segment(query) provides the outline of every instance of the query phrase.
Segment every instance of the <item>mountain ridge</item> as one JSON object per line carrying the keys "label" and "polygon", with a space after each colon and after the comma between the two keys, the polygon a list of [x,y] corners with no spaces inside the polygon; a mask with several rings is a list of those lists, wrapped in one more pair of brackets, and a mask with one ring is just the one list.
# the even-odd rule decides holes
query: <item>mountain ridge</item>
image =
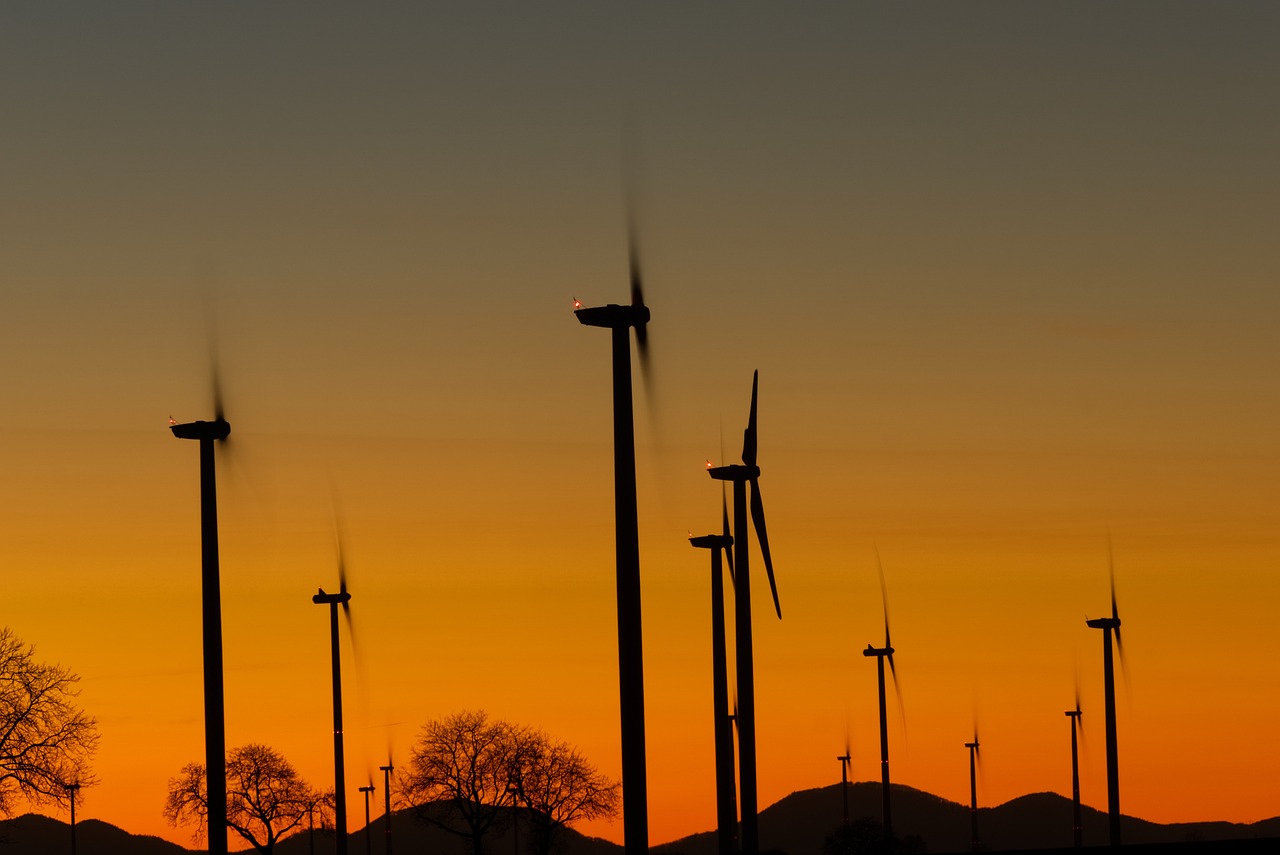
{"label": "mountain ridge", "polygon": [[[1067,850],[1072,846],[1071,799],[1052,792],[1024,794],[998,806],[978,808],[979,833],[985,851]],[[760,851],[802,855],[822,855],[824,840],[842,826],[843,800],[840,783],[794,792],[760,812]],[[967,806],[903,784],[892,785],[895,830],[900,837],[917,836],[927,853],[965,852],[970,850],[970,812]],[[1152,848],[1219,841],[1273,841],[1280,852],[1280,815],[1251,823],[1210,821],[1161,824],[1126,815],[1121,819],[1124,844]],[[197,852],[154,836],[132,834],[98,819],[77,822],[78,849],[94,855],[187,855]],[[0,821],[0,854],[70,851],[70,829],[66,822],[35,813]],[[442,855],[470,855],[466,840],[418,821],[412,809],[393,812],[392,827],[395,849],[399,854],[425,852]],[[849,821],[870,818],[878,823],[881,813],[881,790],[878,782],[849,783]],[[651,847],[655,855],[717,855],[716,832],[710,829]],[[567,829],[558,855],[622,855],[621,845]],[[1082,827],[1085,846],[1103,846],[1107,839],[1107,814],[1082,804]],[[525,837],[528,820],[522,820],[519,846],[508,831],[488,838],[486,855],[530,852]],[[348,836],[351,852],[365,851],[365,834],[372,834],[373,849],[381,853],[386,826],[384,816]],[[283,840],[274,850],[280,855],[306,855],[312,847],[306,831]],[[333,835],[317,833],[314,843],[317,855],[333,852]],[[253,852],[244,846],[235,852]]]}

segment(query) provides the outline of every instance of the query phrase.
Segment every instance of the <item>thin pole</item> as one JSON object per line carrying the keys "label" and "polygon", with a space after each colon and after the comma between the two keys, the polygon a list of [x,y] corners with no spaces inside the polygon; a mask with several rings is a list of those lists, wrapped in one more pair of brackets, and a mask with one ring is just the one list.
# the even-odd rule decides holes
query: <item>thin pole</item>
{"label": "thin pole", "polygon": [[370,830],[370,799],[374,789],[373,784],[367,786],[358,788],[364,795],[364,803],[366,819],[366,824],[364,828],[364,834],[366,842],[366,855],[371,855],[371,846],[372,844]]}
{"label": "thin pole", "polygon": [[612,326],[613,405],[614,413],[616,563],[619,646],[620,708],[622,741],[623,814],[625,855],[644,855],[648,852],[647,791],[640,577],[630,346],[630,325]]}
{"label": "thin pole", "polygon": [[76,824],[76,812],[75,807],[79,789],[81,785],[77,783],[67,785],[67,788],[70,793],[70,821],[71,843],[71,851],[72,855],[76,855],[77,851]]}
{"label": "thin pole", "polygon": [[[755,732],[754,684],[748,538],[740,535],[735,556],[735,619],[737,650],[737,682],[739,697],[739,706],[737,715],[738,733],[742,851],[747,855],[755,855],[759,852],[757,804],[757,778]],[[735,531],[743,533],[749,531],[745,480],[735,478],[733,485]]]}
{"label": "thin pole", "polygon": [[392,817],[391,806],[390,779],[393,767],[390,763],[379,768],[384,772],[385,822],[385,855],[392,855],[392,838],[391,821]]}
{"label": "thin pole", "polygon": [[971,849],[975,852],[980,851],[980,841],[978,827],[978,816],[976,796],[976,754],[977,746],[976,742],[968,744],[970,752],[970,774],[971,796]]}
{"label": "thin pole", "polygon": [[1077,724],[1080,713],[1076,711],[1066,713],[1070,717],[1071,727],[1073,813],[1073,841],[1076,848],[1082,847],[1082,823],[1079,783],[1078,746]]}
{"label": "thin pole", "polygon": [[202,627],[204,658],[204,689],[207,831],[208,852],[212,855],[226,855],[228,848],[226,819],[227,805],[225,759],[225,736],[222,638],[214,439],[206,437],[200,439],[202,569]]}
{"label": "thin pole", "polygon": [[720,547],[713,547],[711,573],[713,688],[713,729],[716,763],[717,829],[720,855],[733,855],[737,841],[736,829],[737,821],[733,795],[734,786],[733,733],[728,701],[726,631],[724,601],[723,568]]}
{"label": "thin pole", "polygon": [[848,763],[850,759],[850,755],[842,755],[837,758],[841,763],[841,775],[843,810],[843,824],[848,827],[849,821],[848,796]]}
{"label": "thin pole", "polygon": [[883,828],[886,841],[892,840],[892,823],[890,801],[890,781],[889,750],[887,734],[887,724],[885,674],[885,654],[877,655],[878,675],[880,730],[880,746],[881,760]]}
{"label": "thin pole", "polygon": [[343,727],[342,708],[338,608],[338,602],[330,602],[333,691],[335,787],[335,803],[336,847],[337,855],[347,855],[347,820],[346,811]]}
{"label": "thin pole", "polygon": [[1112,628],[1108,625],[1104,630],[1104,666],[1105,718],[1110,845],[1114,847],[1121,845],[1119,783],[1118,776],[1118,758],[1112,639]]}

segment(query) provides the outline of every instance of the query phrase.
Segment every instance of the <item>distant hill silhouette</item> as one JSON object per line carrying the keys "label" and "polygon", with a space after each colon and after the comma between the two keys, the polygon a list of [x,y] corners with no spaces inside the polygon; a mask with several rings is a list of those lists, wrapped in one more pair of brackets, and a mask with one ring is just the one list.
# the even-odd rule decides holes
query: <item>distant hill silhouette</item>
{"label": "distant hill silhouette", "polygon": [[[1067,850],[1071,847],[1071,800],[1050,792],[1025,795],[999,806],[978,810],[983,849],[990,851]],[[823,840],[840,826],[842,809],[840,784],[793,793],[760,813],[760,850],[797,855],[822,855]],[[1168,850],[1200,851],[1195,842],[1236,841],[1241,851],[1280,852],[1280,817],[1244,824],[1221,822],[1159,824],[1124,816],[1122,830],[1124,842],[1145,855]],[[900,836],[918,835],[929,853],[969,852],[969,807],[902,785],[893,785],[894,826]],[[85,820],[77,823],[78,850],[85,855],[188,855],[201,849],[187,849],[156,837],[133,835],[102,821]],[[70,832],[67,823],[47,817],[30,814],[0,822],[0,855],[70,852]],[[396,811],[391,822],[395,855],[469,855],[468,840],[419,821],[412,810]],[[622,855],[622,846],[567,829],[557,855]],[[717,855],[716,833],[709,830],[652,848],[656,855]],[[880,819],[880,784],[862,782],[849,785],[850,817]],[[378,816],[368,828],[349,835],[350,855],[362,855],[366,850],[365,834],[371,834],[371,851],[377,855],[384,851],[385,819]],[[1085,846],[1104,846],[1107,838],[1107,814],[1085,806],[1082,810]],[[517,855],[509,830],[486,839],[486,855]],[[282,842],[275,848],[278,855],[307,855],[311,850],[306,831]],[[333,855],[335,847],[333,834],[316,833],[315,855]],[[530,855],[527,818],[520,818],[519,854]],[[252,852],[233,836],[233,852]]]}
{"label": "distant hill silhouette", "polygon": [[[0,821],[0,855],[40,855],[70,852],[71,836],[69,824],[53,818],[34,814],[26,814],[12,819]],[[77,851],[86,855],[188,855],[187,849],[154,836],[132,835],[111,824],[93,819],[77,821],[76,828]]]}

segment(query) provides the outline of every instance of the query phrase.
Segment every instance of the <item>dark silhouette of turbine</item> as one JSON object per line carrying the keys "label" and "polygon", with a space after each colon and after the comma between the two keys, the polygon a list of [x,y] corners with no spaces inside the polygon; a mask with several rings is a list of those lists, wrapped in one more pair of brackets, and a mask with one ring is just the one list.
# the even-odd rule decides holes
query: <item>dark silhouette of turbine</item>
{"label": "dark silhouette of turbine", "polygon": [[849,745],[846,743],[844,754],[837,757],[837,759],[841,764],[841,776],[843,807],[843,824],[848,827],[849,821],[848,788],[848,773],[851,756]]}
{"label": "dark silhouette of turbine", "polygon": [[366,855],[371,855],[371,847],[372,843],[370,829],[370,800],[375,788],[371,781],[367,786],[359,787],[358,791],[364,794],[365,817],[366,823],[364,829],[364,834],[366,842]]}
{"label": "dark silhouette of turbine", "polygon": [[224,417],[216,367],[213,378],[214,420],[179,424],[170,418],[170,429],[175,437],[199,441],[201,499],[203,683],[204,695],[207,842],[210,855],[226,855],[228,848],[226,817],[227,809],[225,758],[226,754],[220,583],[214,443],[228,439],[231,427]]}
{"label": "dark silhouette of turbine", "polygon": [[347,590],[345,569],[340,548],[338,562],[340,587],[339,594],[328,594],[321,588],[312,598],[314,604],[328,604],[330,611],[330,629],[333,689],[335,804],[336,855],[346,855],[348,844],[342,706],[341,667],[338,607],[341,606],[350,627],[349,603],[351,596]]}
{"label": "dark silhouette of turbine", "polygon": [[645,745],[642,630],[630,344],[631,328],[635,329],[641,364],[647,363],[647,326],[651,314],[644,304],[639,255],[634,229],[629,223],[629,267],[632,304],[585,308],[575,299],[575,314],[581,324],[612,329],[613,406],[614,417],[616,566],[619,645],[619,665],[624,837],[625,855],[644,855],[648,849],[646,752]]}
{"label": "dark silhouette of turbine", "polygon": [[981,849],[978,822],[976,779],[976,770],[978,762],[980,745],[977,730],[975,726],[973,741],[965,743],[965,747],[969,749],[971,801],[970,807],[971,815],[971,845],[972,851],[977,852]]}
{"label": "dark silhouette of turbine", "polygon": [[1120,808],[1113,652],[1113,641],[1123,663],[1123,650],[1120,631],[1121,621],[1118,614],[1114,581],[1114,561],[1110,560],[1111,617],[1086,620],[1087,627],[1103,630],[1104,703],[1108,796],[1109,843],[1112,847],[1121,845]]}
{"label": "dark silhouette of turbine", "polygon": [[385,855],[392,855],[391,804],[391,794],[390,790],[391,774],[394,768],[389,754],[387,765],[378,767],[384,774],[384,793],[385,805],[384,809],[385,819]]}
{"label": "dark silhouette of turbine", "polygon": [[737,714],[740,789],[742,851],[747,855],[755,855],[759,852],[754,687],[748,540],[740,534],[748,530],[746,486],[751,483],[750,513],[758,538],[777,615],[781,619],[781,613],[769,547],[762,500],[758,482],[760,470],[757,464],[757,406],[758,370],[754,374],[748,425],[744,433],[743,464],[708,468],[712,479],[732,482],[734,507],[734,529],[739,532],[735,571],[735,634],[737,650],[737,686],[740,704]]}
{"label": "dark silhouette of turbine", "polygon": [[[882,791],[882,803],[883,825],[886,840],[891,840],[893,835],[891,807],[889,752],[887,730],[886,691],[885,678],[885,663],[887,658],[890,672],[894,680],[895,690],[901,705],[901,697],[899,693],[893,656],[895,650],[891,644],[889,619],[887,609],[887,597],[882,566],[880,575],[884,616],[885,639],[883,648],[876,648],[869,643],[862,652],[865,657],[875,657],[877,661]],[[879,555],[877,551],[877,561],[879,565]]]}
{"label": "dark silhouette of turbine", "polygon": [[712,657],[713,683],[713,733],[715,753],[717,821],[717,833],[720,855],[731,855],[736,851],[737,837],[736,831],[737,821],[733,795],[734,783],[733,729],[728,700],[726,634],[724,600],[722,550],[731,572],[733,566],[732,549],[733,539],[730,533],[727,507],[722,497],[723,533],[690,538],[691,546],[711,550]]}
{"label": "dark silhouette of turbine", "polygon": [[1071,750],[1072,772],[1073,826],[1073,837],[1074,845],[1077,849],[1082,846],[1082,821],[1079,783],[1078,732],[1081,726],[1081,720],[1082,712],[1080,708],[1079,698],[1077,696],[1075,709],[1066,711],[1065,715],[1071,719]]}

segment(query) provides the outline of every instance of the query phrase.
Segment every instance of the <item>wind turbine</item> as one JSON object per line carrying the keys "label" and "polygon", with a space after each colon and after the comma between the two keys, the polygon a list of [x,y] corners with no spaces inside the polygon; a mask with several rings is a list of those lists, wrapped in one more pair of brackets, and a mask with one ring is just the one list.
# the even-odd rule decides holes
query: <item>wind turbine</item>
{"label": "wind turbine", "polygon": [[339,581],[339,594],[328,594],[321,588],[312,598],[314,604],[328,604],[330,611],[330,625],[333,691],[335,795],[336,855],[347,855],[347,830],[341,677],[338,606],[341,606],[350,628],[350,614],[349,603],[351,596],[347,590],[345,567],[339,540],[338,559]]}
{"label": "wind turbine", "polygon": [[976,771],[979,755],[979,743],[977,729],[975,725],[973,741],[965,743],[965,747],[969,749],[969,755],[971,799],[971,845],[972,851],[976,852],[980,850],[980,840],[978,826],[977,792],[976,785]]}
{"label": "wind turbine", "polygon": [[1078,742],[1078,732],[1081,726],[1081,720],[1082,712],[1077,694],[1075,709],[1064,712],[1071,720],[1072,793],[1073,803],[1073,836],[1074,846],[1079,849],[1082,845],[1082,825],[1079,780]]}
{"label": "wind turbine", "polygon": [[1113,651],[1113,639],[1123,665],[1123,650],[1120,631],[1121,622],[1116,601],[1114,579],[1114,564],[1113,559],[1110,563],[1111,617],[1086,620],[1087,627],[1103,630],[1103,653],[1105,721],[1108,798],[1109,842],[1112,847],[1121,845],[1119,787]]}
{"label": "wind turbine", "polygon": [[[890,775],[887,724],[885,676],[885,663],[887,659],[897,694],[896,670],[893,658],[895,650],[891,645],[889,622],[887,608],[887,597],[882,566],[880,574],[885,631],[885,640],[883,648],[876,648],[869,643],[862,652],[865,657],[875,657],[877,661],[880,734],[883,827],[886,841],[892,839],[892,825],[890,791]],[[877,560],[879,564],[879,555],[877,551]]]}
{"label": "wind turbine", "polygon": [[391,761],[391,757],[389,752],[387,765],[378,767],[384,774],[384,788],[385,806],[384,810],[385,820],[385,855],[392,855],[391,806],[391,795],[390,790],[391,774],[394,768]]}
{"label": "wind turbine", "polygon": [[367,786],[357,788],[364,796],[364,800],[366,824],[364,828],[364,834],[366,842],[366,855],[371,855],[370,812],[370,799],[375,788],[371,781]]}
{"label": "wind turbine", "polygon": [[722,855],[731,855],[736,850],[737,836],[736,831],[737,821],[733,795],[734,783],[733,724],[730,715],[728,698],[726,632],[724,604],[722,549],[731,573],[733,569],[732,547],[733,539],[730,533],[727,507],[722,496],[722,533],[689,538],[692,546],[711,550],[712,657],[713,675],[713,732],[715,751],[717,820],[719,851]]}
{"label": "wind turbine", "polygon": [[849,821],[848,790],[848,775],[849,765],[851,761],[851,752],[847,741],[846,740],[845,753],[836,758],[841,764],[841,775],[843,806],[843,824],[848,827]]}
{"label": "wind turbine", "polygon": [[644,855],[648,850],[647,795],[641,605],[630,344],[630,329],[635,328],[641,366],[647,363],[647,325],[651,315],[643,300],[641,271],[634,228],[629,227],[629,264],[632,304],[585,308],[575,299],[575,315],[583,325],[609,328],[612,332],[616,561],[624,838],[625,855]]}
{"label": "wind turbine", "polygon": [[[748,539],[740,535],[735,577],[735,634],[737,649],[737,685],[740,705],[737,714],[739,761],[742,851],[747,855],[755,855],[759,851],[756,772],[754,687]],[[781,620],[781,613],[768,542],[763,505],[758,483],[760,472],[757,462],[757,406],[758,374],[757,370],[754,374],[748,425],[744,433],[743,464],[707,468],[712,478],[733,483],[734,513],[734,529],[740,533],[748,531],[746,485],[751,484],[751,519],[756,529],[777,615]]]}
{"label": "wind turbine", "polygon": [[214,420],[180,424],[170,417],[170,429],[175,437],[199,441],[201,505],[203,677],[205,728],[206,807],[208,852],[212,855],[225,855],[228,851],[225,755],[226,755],[220,586],[214,442],[227,440],[231,429],[224,417],[219,380],[215,362],[213,385]]}

